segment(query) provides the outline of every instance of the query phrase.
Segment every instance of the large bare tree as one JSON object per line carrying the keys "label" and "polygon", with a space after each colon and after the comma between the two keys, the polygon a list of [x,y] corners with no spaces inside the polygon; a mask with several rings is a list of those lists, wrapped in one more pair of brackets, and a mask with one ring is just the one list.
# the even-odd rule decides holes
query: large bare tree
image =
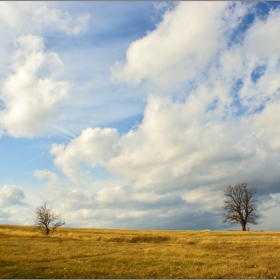
{"label": "large bare tree", "polygon": [[54,233],[55,230],[59,227],[65,224],[65,221],[62,221],[60,217],[62,215],[54,213],[51,206],[48,206],[46,202],[44,202],[42,206],[37,207],[35,211],[34,225],[37,230],[42,233],[48,236],[50,234]]}
{"label": "large bare tree", "polygon": [[252,224],[256,225],[259,224],[259,216],[257,213],[257,202],[256,195],[257,191],[255,187],[248,187],[246,183],[239,183],[233,187],[229,186],[224,192],[226,199],[224,202],[224,210],[227,212],[223,214],[224,219],[223,222],[225,223],[227,222],[231,224],[241,224],[242,228],[242,231],[246,231],[246,224]]}

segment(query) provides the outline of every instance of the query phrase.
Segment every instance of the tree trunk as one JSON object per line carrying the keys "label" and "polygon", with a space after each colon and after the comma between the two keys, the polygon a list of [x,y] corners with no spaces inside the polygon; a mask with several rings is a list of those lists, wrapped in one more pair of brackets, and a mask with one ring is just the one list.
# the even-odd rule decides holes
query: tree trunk
{"label": "tree trunk", "polygon": [[48,236],[50,232],[49,228],[48,227],[47,225],[45,228],[46,235]]}
{"label": "tree trunk", "polygon": [[242,223],[242,231],[246,231],[246,224],[244,223]]}

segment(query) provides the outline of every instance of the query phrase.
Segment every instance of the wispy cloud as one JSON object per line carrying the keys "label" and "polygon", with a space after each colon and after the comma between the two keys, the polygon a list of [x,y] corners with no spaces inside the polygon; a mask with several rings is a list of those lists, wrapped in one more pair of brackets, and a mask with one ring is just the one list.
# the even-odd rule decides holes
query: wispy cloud
{"label": "wispy cloud", "polygon": [[37,2],[36,3],[28,1],[24,3],[20,2],[0,2],[0,19],[10,28],[19,33],[23,31],[28,32],[26,33],[41,32],[46,30],[50,31],[54,31],[59,30],[65,33],[69,36],[76,36],[85,32],[88,26],[88,23],[90,16],[88,13],[79,14],[75,15],[70,15],[68,12],[60,10],[59,8],[55,7],[55,3]]}

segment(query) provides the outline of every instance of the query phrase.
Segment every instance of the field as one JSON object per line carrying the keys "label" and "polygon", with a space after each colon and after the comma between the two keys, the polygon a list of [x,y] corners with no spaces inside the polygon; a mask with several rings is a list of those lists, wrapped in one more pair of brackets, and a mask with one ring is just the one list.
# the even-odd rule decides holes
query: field
{"label": "field", "polygon": [[34,227],[0,225],[0,278],[116,278],[235,278],[280,278],[280,232],[271,232],[211,231],[207,230],[197,231],[169,231],[82,229],[60,228],[52,237],[46,237],[34,231]]}

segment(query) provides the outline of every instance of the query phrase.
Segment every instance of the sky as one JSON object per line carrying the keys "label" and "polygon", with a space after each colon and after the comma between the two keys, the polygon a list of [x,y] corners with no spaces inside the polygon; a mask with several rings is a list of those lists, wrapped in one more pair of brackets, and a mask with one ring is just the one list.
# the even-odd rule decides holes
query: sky
{"label": "sky", "polygon": [[66,220],[66,227],[148,229],[197,230],[204,229],[217,230],[240,229],[240,225],[233,226],[223,223],[224,190],[241,182],[256,187],[261,224],[249,226],[251,230],[280,230],[280,90],[280,2],[191,2],[111,2],[107,1],[79,2],[8,2],[0,1],[0,224],[33,225],[35,208],[46,202]]}

